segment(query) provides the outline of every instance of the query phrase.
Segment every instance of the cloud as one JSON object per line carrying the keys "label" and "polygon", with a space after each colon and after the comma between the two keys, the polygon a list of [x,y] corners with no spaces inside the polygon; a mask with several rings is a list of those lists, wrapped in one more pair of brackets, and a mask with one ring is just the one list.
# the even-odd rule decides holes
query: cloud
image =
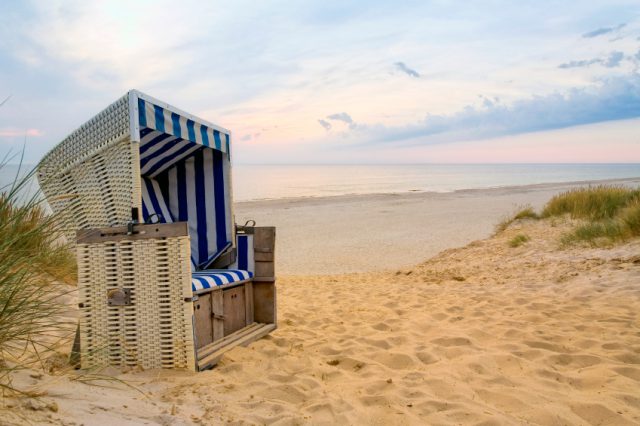
{"label": "cloud", "polygon": [[5,98],[5,99],[0,102],[0,107],[2,106],[9,101],[12,96],[10,95]]}
{"label": "cloud", "polygon": [[565,69],[582,67],[586,67],[597,63],[602,63],[602,59],[599,59],[595,58],[597,59],[572,61],[565,63],[559,65],[558,68]]}
{"label": "cloud", "polygon": [[406,74],[411,77],[416,78],[420,78],[420,74],[415,70],[410,68],[403,62],[397,62],[393,65],[400,71]]}
{"label": "cloud", "polygon": [[604,66],[610,68],[619,66],[621,61],[624,59],[624,53],[619,51],[614,51],[609,55],[608,59],[604,62],[603,63]]}
{"label": "cloud", "polygon": [[25,136],[32,137],[38,137],[43,136],[44,133],[40,130],[36,129],[28,129],[24,130],[24,129],[9,128],[0,129],[0,137],[21,137]]}
{"label": "cloud", "polygon": [[617,26],[613,27],[605,27],[594,30],[583,34],[582,37],[585,38],[591,38],[610,33],[618,30],[626,26],[626,23],[622,23]]}
{"label": "cloud", "polygon": [[354,124],[353,120],[350,115],[345,112],[341,112],[343,113],[338,113],[327,116],[327,119],[340,121],[344,122],[348,124]]}
{"label": "cloud", "polygon": [[417,144],[429,144],[481,139],[564,128],[579,125],[640,117],[640,73],[634,73],[626,76],[607,79],[597,85],[580,88],[574,88],[566,92],[533,97],[515,102],[509,105],[495,103],[481,108],[467,106],[458,112],[451,115],[429,115],[423,120],[417,123],[405,126],[389,127],[379,124],[359,124],[353,135],[364,142],[393,143],[411,141]]}
{"label": "cloud", "polygon": [[332,127],[331,123],[323,119],[318,119],[318,123],[326,130],[329,131]]}
{"label": "cloud", "polygon": [[596,58],[588,60],[584,60],[572,61],[565,63],[559,65],[558,68],[565,69],[583,67],[587,67],[594,64],[600,64],[608,68],[618,67],[625,56],[623,52],[617,51],[612,51],[606,59]]}

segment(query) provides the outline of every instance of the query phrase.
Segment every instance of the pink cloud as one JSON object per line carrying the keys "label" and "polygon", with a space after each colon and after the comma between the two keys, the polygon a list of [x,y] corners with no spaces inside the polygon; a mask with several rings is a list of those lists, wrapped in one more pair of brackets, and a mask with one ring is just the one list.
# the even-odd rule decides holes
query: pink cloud
{"label": "pink cloud", "polygon": [[44,134],[41,130],[37,129],[25,129],[27,130],[12,128],[5,128],[0,130],[0,137],[24,137],[22,136],[39,137]]}

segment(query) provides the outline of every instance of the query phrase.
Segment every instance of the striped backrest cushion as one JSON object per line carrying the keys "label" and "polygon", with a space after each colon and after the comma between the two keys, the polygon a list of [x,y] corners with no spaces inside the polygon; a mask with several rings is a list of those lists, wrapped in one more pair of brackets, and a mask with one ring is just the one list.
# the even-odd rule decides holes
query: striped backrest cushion
{"label": "striped backrest cushion", "polygon": [[176,164],[166,171],[166,184],[168,195],[168,207],[174,220],[188,222],[191,241],[191,252],[196,265],[200,265],[208,261],[212,256],[220,251],[231,241],[232,235],[231,199],[228,191],[229,163],[225,156],[222,152],[206,148],[194,152],[191,156]]}
{"label": "striped backrest cushion", "polygon": [[[165,197],[161,190],[159,182],[154,179],[142,176],[141,179],[142,201],[143,221],[146,223],[150,222],[155,223],[173,223],[174,221],[166,202]],[[192,271],[197,270],[193,255],[191,257],[191,267]]]}

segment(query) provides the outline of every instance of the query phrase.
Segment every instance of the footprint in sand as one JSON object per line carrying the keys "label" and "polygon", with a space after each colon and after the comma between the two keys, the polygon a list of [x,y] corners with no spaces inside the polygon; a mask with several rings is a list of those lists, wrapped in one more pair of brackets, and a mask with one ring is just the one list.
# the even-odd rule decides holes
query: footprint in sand
{"label": "footprint in sand", "polygon": [[634,423],[626,419],[621,415],[600,404],[591,403],[591,404],[583,403],[585,404],[577,404],[571,405],[571,410],[578,416],[591,425],[616,425],[620,426],[633,425]]}
{"label": "footprint in sand", "polygon": [[281,383],[289,383],[293,382],[297,380],[296,376],[292,375],[273,374],[268,376],[268,379]]}
{"label": "footprint in sand", "polygon": [[619,374],[634,380],[640,382],[640,369],[635,368],[631,367],[621,367],[619,368],[614,368],[613,370]]}
{"label": "footprint in sand", "polygon": [[469,363],[467,366],[470,370],[479,375],[488,375],[489,373],[485,367],[481,364],[477,363]]}
{"label": "footprint in sand", "polygon": [[327,347],[322,347],[317,351],[324,355],[335,355],[339,354],[343,352],[343,349],[341,348]]}
{"label": "footprint in sand", "polygon": [[520,412],[528,410],[532,407],[530,406],[519,399],[508,393],[508,391],[495,392],[484,389],[476,389],[475,392],[481,399],[491,406],[509,412]]}
{"label": "footprint in sand", "polygon": [[392,369],[409,369],[415,366],[415,361],[409,355],[402,353],[396,353],[390,352],[384,351],[386,352],[380,352],[373,354],[371,358],[380,363]]}
{"label": "footprint in sand", "polygon": [[625,346],[617,342],[610,342],[612,343],[608,343],[602,344],[602,346],[601,347],[606,350],[618,350],[623,349],[626,347]]}
{"label": "footprint in sand", "polygon": [[564,353],[569,352],[566,347],[542,341],[526,341],[523,343],[532,348],[540,349],[544,349],[550,351],[560,353]]}
{"label": "footprint in sand", "polygon": [[372,346],[382,349],[389,349],[393,346],[386,340],[382,339],[376,339],[362,338],[361,341],[366,344]]}
{"label": "footprint in sand", "polygon": [[417,411],[423,416],[431,414],[437,412],[441,412],[459,408],[460,404],[450,402],[446,401],[430,400],[431,401],[426,401],[416,405]]}
{"label": "footprint in sand", "polygon": [[627,364],[640,364],[640,355],[630,352],[627,351],[613,357],[617,360]]}
{"label": "footprint in sand", "polygon": [[471,345],[471,341],[467,338],[461,337],[452,337],[450,338],[440,338],[430,341],[435,344],[446,347],[459,346],[467,346]]}
{"label": "footprint in sand", "polygon": [[382,322],[375,324],[371,327],[374,329],[380,331],[387,331],[391,329],[386,323]]}
{"label": "footprint in sand", "polygon": [[521,337],[524,334],[523,331],[511,328],[512,329],[509,329],[503,333],[503,336],[510,339]]}
{"label": "footprint in sand", "polygon": [[598,364],[602,362],[601,358],[596,356],[591,355],[571,354],[559,354],[547,357],[551,362],[557,366],[565,367],[571,369],[576,369],[589,367]]}
{"label": "footprint in sand", "polygon": [[416,356],[420,362],[421,361],[423,364],[427,365],[435,363],[439,361],[440,360],[433,355],[428,352],[422,351],[418,352],[416,352]]}
{"label": "footprint in sand", "polygon": [[341,424],[348,423],[346,417],[339,415],[337,415],[333,405],[328,403],[319,403],[310,405],[304,408],[304,410],[312,415],[314,420],[314,423],[319,424]]}
{"label": "footprint in sand", "polygon": [[436,320],[441,321],[448,318],[450,316],[444,313],[435,313],[431,315],[432,318]]}
{"label": "footprint in sand", "polygon": [[297,388],[291,385],[285,384],[287,385],[281,385],[275,386],[265,389],[258,394],[262,397],[271,400],[277,400],[293,404],[299,404],[305,401],[306,398],[305,393],[302,392]]}

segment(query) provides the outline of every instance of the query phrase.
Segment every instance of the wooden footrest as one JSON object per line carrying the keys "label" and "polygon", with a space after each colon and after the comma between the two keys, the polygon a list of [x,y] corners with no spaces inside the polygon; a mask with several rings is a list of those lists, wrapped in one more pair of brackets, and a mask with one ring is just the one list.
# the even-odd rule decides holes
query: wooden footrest
{"label": "wooden footrest", "polygon": [[221,339],[199,349],[197,355],[197,362],[199,371],[213,367],[227,351],[237,346],[246,346],[252,342],[268,334],[276,328],[275,324],[254,323],[251,324]]}

